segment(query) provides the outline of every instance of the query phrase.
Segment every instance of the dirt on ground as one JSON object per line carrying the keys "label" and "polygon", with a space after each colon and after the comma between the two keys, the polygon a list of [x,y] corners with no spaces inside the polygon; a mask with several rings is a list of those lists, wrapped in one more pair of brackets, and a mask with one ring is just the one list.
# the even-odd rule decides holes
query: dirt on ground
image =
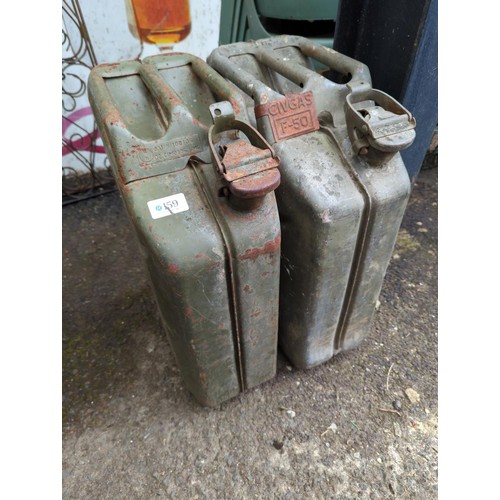
{"label": "dirt on ground", "polygon": [[185,389],[163,330],[137,241],[117,192],[64,207],[63,217],[63,499],[139,499],[162,498],[185,499],[437,499],[437,389],[437,215],[438,168],[421,171],[414,188],[382,290],[379,307],[369,336],[357,349],[338,355],[323,365],[307,371],[294,370],[281,354],[275,379],[213,409],[200,407]]}

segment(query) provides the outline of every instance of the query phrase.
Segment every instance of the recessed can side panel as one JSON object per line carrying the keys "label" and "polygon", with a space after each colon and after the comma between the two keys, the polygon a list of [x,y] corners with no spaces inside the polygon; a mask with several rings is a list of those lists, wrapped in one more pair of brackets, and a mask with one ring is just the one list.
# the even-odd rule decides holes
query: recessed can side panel
{"label": "recessed can side panel", "polygon": [[334,352],[334,338],[338,325],[352,265],[363,208],[363,199],[347,172],[341,168],[338,154],[331,146],[331,141],[328,136],[320,132],[316,132],[278,143],[274,146],[281,159],[282,184],[276,192],[282,225],[282,265],[281,272],[279,342],[282,349],[296,367],[308,368],[324,362],[331,358]]}
{"label": "recessed can side panel", "polygon": [[[228,275],[226,250],[217,225],[191,168],[183,171],[135,182],[127,186],[123,193],[126,207],[136,229],[145,254],[151,281],[166,332],[184,381],[189,390],[201,404],[212,406],[239,394],[241,390],[229,288],[230,279]],[[150,201],[174,197],[178,198],[182,194],[189,209],[160,218],[154,218],[148,205]]]}
{"label": "recessed can side panel", "polygon": [[405,211],[411,191],[410,179],[399,152],[382,167],[372,167],[355,155],[346,131],[341,129],[336,131],[339,143],[369,196],[370,209],[365,219],[363,228],[364,234],[357,261],[358,267],[351,280],[350,292],[343,309],[343,320],[336,334],[335,352],[351,349],[360,344],[370,330],[376,306]]}
{"label": "recessed can side panel", "polygon": [[281,237],[280,223],[274,193],[267,194],[262,203],[252,211],[239,211],[232,207],[226,197],[214,196],[209,193],[217,193],[218,180],[212,166],[198,164],[195,168],[201,184],[208,187],[207,196],[219,221],[221,230],[230,245],[230,260],[234,289],[233,299],[236,306],[236,319],[239,323],[241,366],[245,388],[252,388],[274,377],[276,371],[278,324],[279,280]]}
{"label": "recessed can side panel", "polygon": [[[300,368],[308,368],[324,362],[333,356],[335,334],[337,330],[357,243],[357,237],[364,208],[364,201],[357,185],[341,160],[335,142],[320,128],[314,93],[304,88],[302,93],[299,78],[294,83],[288,77],[294,77],[275,65],[270,69],[281,76],[278,88],[277,80],[264,82],[258,80],[259,75],[264,74],[271,67],[263,62],[259,46],[255,43],[239,43],[215,49],[208,60],[219,71],[247,91],[254,90],[256,124],[262,134],[272,143],[280,160],[281,184],[276,193],[282,228],[282,243],[280,289],[279,346],[294,365]],[[300,93],[283,95],[279,92],[284,85],[282,80],[295,84]],[[234,54],[238,54],[238,68],[233,67]],[[243,60],[242,53],[248,54]]]}

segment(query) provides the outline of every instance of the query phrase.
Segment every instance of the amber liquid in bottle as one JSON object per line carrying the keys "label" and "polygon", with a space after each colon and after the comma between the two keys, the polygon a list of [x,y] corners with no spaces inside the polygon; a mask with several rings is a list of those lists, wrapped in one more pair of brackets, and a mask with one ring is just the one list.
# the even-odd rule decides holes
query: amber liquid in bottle
{"label": "amber liquid in bottle", "polygon": [[[129,26],[133,34],[143,42],[159,45],[166,45],[176,43],[186,38],[190,32],[191,26],[189,0],[127,0],[127,6],[129,21]],[[136,26],[131,26],[133,21]],[[133,14],[134,20],[130,19]]]}

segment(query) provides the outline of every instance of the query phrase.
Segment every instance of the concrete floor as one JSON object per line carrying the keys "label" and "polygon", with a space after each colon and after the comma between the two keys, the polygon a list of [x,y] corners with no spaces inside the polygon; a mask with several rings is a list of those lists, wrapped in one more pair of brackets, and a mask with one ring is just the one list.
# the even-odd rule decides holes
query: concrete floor
{"label": "concrete floor", "polygon": [[[437,168],[421,171],[414,188],[380,298],[380,305],[370,335],[357,350],[338,355],[328,363],[308,371],[294,370],[280,355],[277,378],[214,409],[201,408],[185,389],[162,328],[137,244],[117,192],[68,206],[63,209],[63,489],[64,499],[148,499],[153,498],[206,499],[336,499],[437,498]],[[400,413],[394,413],[394,401],[401,403]]]}

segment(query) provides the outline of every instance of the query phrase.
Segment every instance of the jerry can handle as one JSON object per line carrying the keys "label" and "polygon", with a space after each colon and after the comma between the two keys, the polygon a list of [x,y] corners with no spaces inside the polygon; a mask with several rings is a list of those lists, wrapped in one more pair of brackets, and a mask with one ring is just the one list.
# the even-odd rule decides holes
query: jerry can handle
{"label": "jerry can handle", "polygon": [[358,82],[354,85],[346,84],[350,91],[347,96],[344,108],[347,128],[355,154],[365,156],[368,162],[377,165],[383,164],[398,151],[408,148],[414,142],[416,121],[414,117],[408,110],[392,97],[382,91],[374,89],[368,84],[364,82]]}
{"label": "jerry can handle", "polygon": [[[145,59],[141,67],[141,74],[158,101],[169,120],[173,122],[172,115],[183,114],[192,115],[179,93],[175,91],[170,82],[161,76],[160,69],[164,70],[170,67],[174,68],[180,64],[189,65],[194,75],[203,81],[219,99],[225,99],[231,102],[238,115],[247,119],[245,103],[241,95],[230,86],[226,80],[205,62],[196,56],[184,53],[174,53],[169,55],[160,55],[150,56]],[[193,116],[190,120],[197,121]]]}
{"label": "jerry can handle", "polygon": [[351,81],[359,80],[371,82],[371,77],[368,67],[363,63],[325,46],[315,43],[308,39],[303,37],[290,37],[292,41],[297,38],[297,44],[305,55],[314,59],[322,63],[331,69],[339,72],[345,75],[351,75]]}
{"label": "jerry can handle", "polygon": [[[127,140],[132,140],[136,137],[128,130],[125,120],[117,107],[105,82],[106,78],[115,78],[125,76],[135,76],[140,74],[140,63],[136,61],[127,61],[120,64],[101,64],[91,69],[88,82],[89,91],[88,96],[95,115],[102,117],[102,121],[109,124],[110,129],[115,131],[118,130],[121,136],[127,136]],[[95,113],[94,109],[98,109],[99,113]]]}
{"label": "jerry can handle", "polygon": [[[217,170],[227,184],[230,193],[237,198],[246,200],[255,199],[261,199],[280,185],[279,159],[271,146],[257,130],[249,124],[235,118],[233,108],[230,102],[224,101],[209,106],[214,122],[209,129],[208,140],[213,161]],[[243,132],[250,142],[239,137],[238,131]],[[219,134],[219,141],[215,144],[213,138]]]}

